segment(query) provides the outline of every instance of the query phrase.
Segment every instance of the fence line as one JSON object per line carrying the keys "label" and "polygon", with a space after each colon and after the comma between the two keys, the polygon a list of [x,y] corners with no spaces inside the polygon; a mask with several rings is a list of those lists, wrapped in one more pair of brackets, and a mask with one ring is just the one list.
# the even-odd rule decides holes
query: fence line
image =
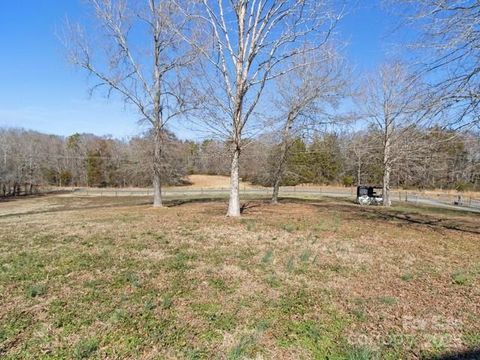
{"label": "fence line", "polygon": [[[15,191],[10,191],[7,196],[18,196],[59,193],[63,193],[67,192],[81,196],[104,196],[108,197],[131,196],[153,196],[153,189],[123,189],[79,188],[62,188],[50,187],[30,186],[30,184],[22,184],[22,186],[17,186]],[[446,205],[477,209],[480,209],[480,198],[476,198],[471,195],[455,194],[442,194],[428,193],[420,191],[398,190],[394,190],[391,197],[395,201],[415,204],[438,205]],[[300,186],[284,186],[280,188],[280,195],[286,196],[290,195],[311,195],[341,197],[347,197],[352,198],[356,196],[356,187],[342,188],[314,187]],[[198,195],[228,195],[230,189],[225,187],[217,188],[179,188],[167,188],[162,190],[162,195],[168,197]],[[272,194],[272,188],[264,187],[249,187],[243,186],[240,190],[240,194],[258,194],[268,196]],[[0,184],[0,192],[2,189],[2,184]]]}
{"label": "fence line", "polygon": [[[417,205],[421,204],[435,206],[444,205],[475,209],[480,209],[480,200],[469,195],[437,194],[431,194],[415,191],[397,190],[399,191],[392,191],[392,199]],[[356,188],[320,188],[293,186],[285,186],[280,188],[280,195],[287,196],[312,195],[355,198],[356,194]],[[84,188],[75,190],[77,195],[98,196],[153,196],[153,190],[117,189],[94,189]],[[162,195],[166,197],[185,196],[226,195],[230,192],[229,188],[168,188],[162,190]],[[272,192],[272,188],[258,187],[242,187],[239,192],[244,195],[253,194],[269,196]]]}

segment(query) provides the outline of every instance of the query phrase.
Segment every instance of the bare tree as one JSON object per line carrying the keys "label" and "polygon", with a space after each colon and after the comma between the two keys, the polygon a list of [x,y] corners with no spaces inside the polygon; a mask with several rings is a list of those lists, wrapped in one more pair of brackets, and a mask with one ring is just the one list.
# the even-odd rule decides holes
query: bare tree
{"label": "bare tree", "polygon": [[117,0],[87,0],[94,12],[97,27],[91,27],[89,34],[79,25],[67,24],[65,43],[67,47],[69,60],[74,64],[84,69],[98,80],[92,91],[99,87],[106,87],[108,97],[113,93],[119,96],[129,105],[133,106],[152,129],[154,138],[153,165],[154,207],[162,207],[161,185],[162,153],[166,125],[174,118],[180,118],[195,106],[189,100],[193,98],[189,92],[187,69],[195,60],[195,52],[179,36],[183,32],[190,34],[191,21],[180,15],[178,2],[167,0],[145,0],[139,1]]}
{"label": "bare tree", "polygon": [[348,162],[352,169],[355,169],[355,176],[357,187],[367,182],[366,174],[369,161],[372,162],[371,155],[374,151],[378,150],[372,142],[370,137],[366,133],[358,132],[351,135],[347,146],[347,150]]}
{"label": "bare tree", "polygon": [[[273,180],[272,204],[278,202],[279,189],[281,184],[289,151],[294,139],[307,132],[317,130],[322,126],[331,125],[336,122],[340,121],[340,117],[333,113],[341,99],[345,94],[347,83],[342,59],[331,49],[321,49],[323,50],[308,55],[312,57],[311,61],[298,57],[292,64],[293,71],[277,79],[277,96],[274,101],[274,105],[280,113],[281,132],[280,149],[276,163],[276,167]],[[296,67],[294,63],[301,64],[310,63],[310,65]]]}
{"label": "bare tree", "polygon": [[385,207],[391,205],[390,192],[391,173],[393,164],[400,155],[414,154],[416,141],[412,136],[405,142],[405,138],[413,133],[409,131],[412,127],[421,126],[421,120],[425,118],[428,111],[422,107],[426,104],[421,100],[425,93],[418,78],[409,75],[404,65],[398,62],[394,62],[382,66],[379,70],[378,74],[367,79],[365,88],[362,92],[359,105],[365,118],[381,131],[382,143],[381,149],[383,161],[383,203]]}
{"label": "bare tree", "polygon": [[[230,177],[231,181],[229,203],[227,215],[233,217],[240,216],[239,181],[239,169],[240,155],[247,142],[248,134],[259,130],[249,120],[258,117],[256,109],[271,80],[279,77],[293,70],[289,61],[295,56],[309,53],[325,46],[335,25],[341,17],[341,11],[333,11],[327,0],[235,0],[231,1],[219,0],[200,0],[197,9],[197,18],[203,20],[207,33],[205,39],[212,39],[211,44],[208,40],[201,46],[197,43],[197,48],[201,49],[206,60],[208,78],[204,81],[203,85],[211,96],[210,103],[212,109],[208,115],[208,126],[229,142],[231,161]],[[296,64],[296,69],[307,64]]]}
{"label": "bare tree", "polygon": [[419,70],[427,74],[430,81],[434,87],[435,101],[442,111],[448,112],[448,126],[458,128],[480,124],[480,2],[476,0],[389,0],[397,4],[404,5],[400,10],[409,24],[413,25],[419,36],[412,46],[419,51]]}

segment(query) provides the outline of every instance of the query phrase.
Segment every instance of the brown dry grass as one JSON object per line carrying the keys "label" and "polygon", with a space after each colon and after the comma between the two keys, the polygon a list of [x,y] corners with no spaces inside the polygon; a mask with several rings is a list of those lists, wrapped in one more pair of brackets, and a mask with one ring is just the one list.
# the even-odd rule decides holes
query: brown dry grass
{"label": "brown dry grass", "polygon": [[87,198],[45,197],[0,203],[0,264],[0,356],[7,358],[128,358],[143,359],[166,358],[263,358],[274,359],[315,358],[319,359],[416,358],[480,347],[480,228],[477,215],[406,207],[389,210],[359,207],[345,201],[329,200],[310,202],[291,201],[274,206],[262,201],[251,201],[242,219],[226,219],[224,202],[187,203],[160,210],[152,209],[145,198]]}

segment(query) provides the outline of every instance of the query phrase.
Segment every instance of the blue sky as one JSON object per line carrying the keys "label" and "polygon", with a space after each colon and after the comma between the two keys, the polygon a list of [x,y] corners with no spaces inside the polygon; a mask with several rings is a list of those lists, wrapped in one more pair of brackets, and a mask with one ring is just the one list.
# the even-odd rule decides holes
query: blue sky
{"label": "blue sky", "polygon": [[[60,41],[56,35],[66,17],[77,19],[85,16],[86,9],[82,0],[0,0],[0,126],[25,128],[53,134],[68,135],[77,132],[83,132],[120,137],[128,137],[143,131],[137,123],[138,116],[117,101],[104,99],[100,94],[90,97],[88,93],[88,83],[86,74],[72,67],[65,59]],[[384,58],[385,54],[389,52],[388,35],[394,21],[379,5],[380,0],[352,0],[352,3],[358,3],[357,7],[348,14],[338,28],[339,33],[348,43],[345,52],[349,61],[358,74],[367,71],[372,71]],[[187,130],[176,127],[176,131],[181,138],[196,136]]]}

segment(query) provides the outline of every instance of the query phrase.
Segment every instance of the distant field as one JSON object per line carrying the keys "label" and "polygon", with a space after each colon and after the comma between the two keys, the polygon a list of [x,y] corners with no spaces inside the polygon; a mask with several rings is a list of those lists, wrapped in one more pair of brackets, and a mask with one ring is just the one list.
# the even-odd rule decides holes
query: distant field
{"label": "distant field", "polygon": [[[202,188],[228,188],[230,185],[230,179],[228,176],[212,175],[194,175],[196,174],[187,176],[187,181],[191,182],[191,185],[187,185],[187,187]],[[240,184],[241,188],[253,186],[248,182],[241,182]]]}
{"label": "distant field", "polygon": [[154,210],[147,197],[70,197],[47,196],[0,202],[0,359],[84,359],[216,359],[399,359],[430,358],[442,354],[480,348],[480,227],[478,215],[445,210],[403,206],[388,210],[378,207],[363,208],[343,200],[290,201],[274,206],[260,200],[250,200],[241,219],[225,219],[226,201],[198,202],[191,200],[171,202],[169,208]]}

